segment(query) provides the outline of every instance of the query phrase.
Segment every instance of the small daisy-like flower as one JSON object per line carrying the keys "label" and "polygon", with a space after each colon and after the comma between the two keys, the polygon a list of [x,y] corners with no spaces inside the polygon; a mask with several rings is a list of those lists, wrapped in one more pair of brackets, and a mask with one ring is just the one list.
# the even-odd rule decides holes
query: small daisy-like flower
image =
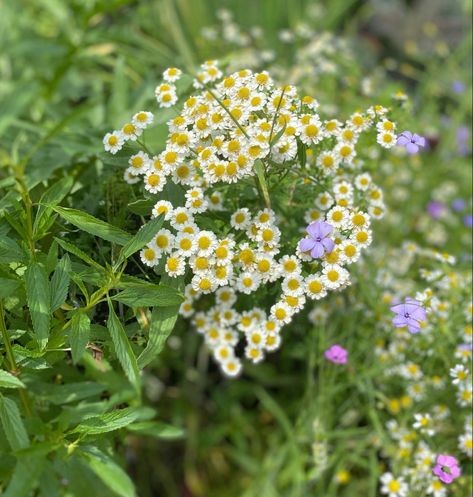
{"label": "small daisy-like flower", "polygon": [[127,123],[122,127],[121,132],[122,137],[123,136],[124,140],[127,140],[136,141],[138,137],[142,134],[142,128],[137,127],[135,124],[131,123]]}
{"label": "small daisy-like flower", "polygon": [[385,473],[380,478],[382,485],[381,492],[389,497],[407,497],[409,488],[405,482],[403,477],[399,477],[395,478],[391,473]]}
{"label": "small daisy-like flower", "polygon": [[355,187],[360,190],[363,191],[367,191],[371,185],[372,183],[372,179],[369,173],[364,173],[357,176],[356,175],[355,182]]}
{"label": "small daisy-like flower", "polygon": [[182,72],[179,68],[172,67],[167,69],[163,72],[163,80],[168,82],[173,83],[180,79]]}
{"label": "small daisy-like flower", "polygon": [[125,171],[124,174],[124,178],[125,182],[131,185],[131,184],[135,184],[141,181],[141,179],[134,171],[132,167],[128,167]]}
{"label": "small daisy-like flower", "polygon": [[337,264],[333,264],[331,265],[326,265],[323,270],[322,280],[326,288],[334,290],[346,284],[349,280],[349,275],[348,271]]}
{"label": "small daisy-like flower", "polygon": [[177,207],[179,208],[175,208],[169,218],[171,224],[175,229],[180,230],[185,226],[193,221],[193,217],[187,209],[182,207]]}
{"label": "small daisy-like flower", "polygon": [[164,214],[166,220],[172,219],[171,218],[174,210],[172,205],[171,202],[164,200],[159,200],[154,206],[152,212],[152,217],[157,217],[162,214]]}
{"label": "small daisy-like flower", "polygon": [[165,266],[165,270],[168,275],[172,277],[175,277],[183,275],[185,271],[185,260],[176,252],[170,254],[166,261]]}
{"label": "small daisy-like flower", "polygon": [[180,232],[175,239],[174,248],[177,252],[177,253],[183,257],[189,257],[196,251],[197,247],[196,241],[194,235],[183,232]]}
{"label": "small daisy-like flower", "polygon": [[259,287],[261,280],[261,278],[258,273],[246,271],[241,273],[236,282],[237,290],[242,293],[249,294],[255,291]]}
{"label": "small daisy-like flower", "polygon": [[147,111],[140,111],[133,116],[132,120],[132,124],[138,128],[144,129],[151,124],[152,124],[154,117],[152,113]]}
{"label": "small daisy-like flower", "polygon": [[149,166],[149,158],[147,154],[141,151],[136,154],[131,156],[129,159],[130,170],[137,175],[146,173]]}
{"label": "small daisy-like flower", "polygon": [[457,385],[464,382],[468,381],[469,377],[469,373],[468,369],[466,369],[464,365],[458,365],[454,366],[456,367],[450,369],[450,375],[453,379],[452,384]]}
{"label": "small daisy-like flower", "polygon": [[377,142],[384,148],[388,149],[393,147],[396,143],[396,137],[394,133],[395,132],[383,131],[377,134]]}
{"label": "small daisy-like flower", "polygon": [[306,278],[305,283],[305,293],[310,299],[314,300],[318,300],[325,297],[327,295],[327,291],[322,279],[320,275],[313,275]]}
{"label": "small daisy-like flower", "polygon": [[245,349],[245,355],[249,360],[255,364],[261,362],[264,358],[264,353],[262,348],[261,347],[257,347],[253,345],[248,344],[246,348]]}
{"label": "small daisy-like flower", "polygon": [[235,377],[239,375],[242,369],[242,365],[240,360],[234,357],[230,359],[222,362],[221,363],[221,368],[223,373],[227,376],[231,377]]}
{"label": "small daisy-like flower", "polygon": [[274,321],[280,324],[286,324],[290,322],[294,311],[290,307],[286,302],[280,302],[273,305],[270,310],[270,314]]}
{"label": "small daisy-like flower", "polygon": [[167,229],[160,229],[154,238],[152,242],[154,247],[159,251],[164,253],[168,253],[171,251],[174,244],[174,235]]}
{"label": "small daisy-like flower", "polygon": [[429,436],[433,436],[435,432],[432,428],[432,419],[430,414],[414,414],[415,421],[413,424],[413,429],[419,429],[420,433],[425,434]]}
{"label": "small daisy-like flower", "polygon": [[194,290],[200,293],[207,294],[213,292],[217,287],[215,279],[211,271],[207,271],[200,274],[196,274],[192,279],[192,286]]}
{"label": "small daisy-like flower", "polygon": [[154,247],[150,246],[147,247],[143,249],[142,249],[140,253],[140,257],[143,263],[148,266],[151,267],[155,266],[159,263],[160,257],[160,253]]}
{"label": "small daisy-like flower", "polygon": [[210,231],[205,231],[203,230],[196,234],[195,240],[197,252],[201,255],[209,255],[213,253],[216,248],[217,244],[217,239],[214,233]]}
{"label": "small daisy-like flower", "polygon": [[125,141],[124,137],[122,133],[118,131],[112,131],[114,132],[108,133],[104,136],[103,141],[105,151],[109,152],[113,154],[117,153],[122,147]]}
{"label": "small daisy-like flower", "polygon": [[145,185],[145,189],[151,193],[155,194],[163,190],[166,183],[166,178],[156,172],[151,171],[147,171],[145,175],[144,181]]}

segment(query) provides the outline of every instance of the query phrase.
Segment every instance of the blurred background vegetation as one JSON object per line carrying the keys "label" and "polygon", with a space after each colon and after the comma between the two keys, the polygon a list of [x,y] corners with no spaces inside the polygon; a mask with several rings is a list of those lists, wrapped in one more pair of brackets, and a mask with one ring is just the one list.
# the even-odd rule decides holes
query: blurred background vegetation
{"label": "blurred background vegetation", "polygon": [[[285,69],[297,65],[297,48],[308,42],[290,38],[304,24],[314,31],[313,38],[327,32],[344,41],[333,58],[346,68],[313,85],[311,93],[337,103],[347,115],[370,100],[360,91],[360,81],[367,75],[374,75],[375,95],[387,101],[397,89],[412,95],[416,126],[437,139],[441,136],[439,116],[446,114],[459,126],[470,116],[471,96],[467,91],[460,99],[452,96],[451,86],[456,80],[471,81],[471,2],[458,0],[232,0],[18,0],[1,2],[0,11],[0,212],[8,201],[14,181],[6,172],[8,168],[26,168],[28,188],[38,187],[34,194],[39,198],[44,181],[72,175],[76,180],[71,204],[119,226],[137,226],[126,209],[131,189],[121,181],[122,164],[105,162],[101,140],[105,132],[120,125],[130,115],[143,108],[154,109],[154,89],[165,67],[176,66],[193,72],[198,64],[209,58],[230,62],[251,46],[274,52],[267,65]],[[370,428],[379,424],[372,384],[379,370],[369,367],[362,382],[352,370],[348,380],[339,386],[334,376],[314,379],[313,370],[325,343],[318,343],[313,334],[301,332],[268,362],[250,369],[247,375],[235,382],[222,380],[217,370],[210,366],[199,336],[181,326],[170,339],[168,349],[146,373],[147,401],[157,408],[160,416],[186,428],[186,438],[170,441],[129,437],[121,456],[142,497],[164,496],[201,497],[248,497],[303,496],[307,470],[311,464],[314,424],[323,423],[326,440],[335,441],[337,449],[330,457],[333,471],[312,487],[313,495],[340,496],[376,495],[379,472],[379,434]],[[352,344],[364,339],[363,330],[341,312],[333,314],[325,336],[335,336],[342,330]],[[246,46],[221,41],[221,8],[229,9],[235,25],[252,36]],[[443,176],[470,178],[469,174],[444,167],[437,170]],[[346,488],[340,470],[351,466],[353,483]],[[377,297],[364,288],[367,304],[373,305]],[[107,489],[96,480],[97,495],[109,495]],[[455,132],[445,132],[446,140],[454,143]]]}

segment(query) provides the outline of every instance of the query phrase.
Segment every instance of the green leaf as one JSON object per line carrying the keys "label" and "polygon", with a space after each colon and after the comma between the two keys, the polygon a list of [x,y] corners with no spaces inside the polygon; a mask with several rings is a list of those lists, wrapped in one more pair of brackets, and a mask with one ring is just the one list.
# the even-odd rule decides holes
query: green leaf
{"label": "green leaf", "polygon": [[133,423],[127,427],[128,430],[135,433],[139,435],[143,435],[150,436],[160,439],[173,439],[182,438],[184,435],[184,429],[170,425],[162,422],[150,421],[143,421],[145,422]]}
{"label": "green leaf", "polygon": [[31,317],[33,324],[34,333],[40,349],[44,349],[48,340],[50,324],[51,305],[50,284],[46,272],[43,266],[38,263],[33,262],[27,269],[25,273],[25,279],[27,299]]}
{"label": "green leaf", "polygon": [[64,219],[80,229],[88,233],[113,243],[121,245],[126,245],[131,240],[131,236],[124,231],[92,216],[85,212],[73,209],[60,207],[57,206],[52,208]]}
{"label": "green leaf", "polygon": [[126,333],[114,310],[112,301],[108,298],[109,316],[107,323],[107,327],[110,333],[117,357],[126,375],[137,391],[140,391],[140,375],[135,355],[128,340]]}
{"label": "green leaf", "polygon": [[307,148],[305,144],[303,144],[299,139],[297,142],[297,153],[300,166],[303,168],[305,167],[307,158],[307,153],[306,155]]}
{"label": "green leaf", "polygon": [[70,433],[81,433],[89,435],[95,435],[115,431],[129,425],[135,421],[140,415],[139,409],[132,407],[127,407],[129,408],[120,409],[97,416],[93,416],[85,419]]}
{"label": "green leaf", "polygon": [[84,312],[76,311],[71,320],[71,326],[69,334],[69,343],[71,348],[73,363],[77,363],[81,358],[85,350],[89,340],[90,330],[90,319]]}
{"label": "green leaf", "polygon": [[101,271],[107,272],[105,268],[104,268],[90,257],[74,245],[64,240],[57,238],[53,238],[63,249],[79,258],[91,266]]}
{"label": "green leaf", "polygon": [[271,205],[268,188],[264,172],[263,164],[261,160],[257,160],[254,164],[254,167],[258,181],[265,204],[268,209]]}
{"label": "green leaf", "polygon": [[0,263],[4,263],[8,264],[12,262],[25,262],[27,258],[25,253],[21,247],[13,240],[5,236],[0,236]]}
{"label": "green leaf", "polygon": [[53,312],[61,306],[65,301],[67,297],[70,279],[69,273],[71,269],[71,265],[69,257],[66,253],[63,258],[58,263],[51,279],[51,312]]}
{"label": "green leaf", "polygon": [[125,245],[122,248],[119,255],[118,262],[119,263],[126,259],[136,252],[141,249],[150,242],[162,226],[164,219],[164,215],[161,215],[153,219],[143,226],[141,228],[133,238]]}
{"label": "green leaf", "polygon": [[116,494],[122,497],[135,497],[136,495],[133,483],[129,477],[115,461],[95,447],[89,447],[82,448],[82,454],[84,459],[91,470],[99,477],[102,482]]}
{"label": "green leaf", "polygon": [[179,304],[183,301],[183,297],[177,289],[164,285],[156,285],[145,283],[143,285],[126,288],[111,298],[131,307],[162,307]]}
{"label": "green leaf", "polygon": [[46,383],[32,383],[29,387],[36,396],[49,402],[56,405],[61,405],[76,402],[88,398],[98,396],[106,389],[103,385],[90,381],[84,381],[80,382],[72,382],[61,385]]}
{"label": "green leaf", "polygon": [[155,359],[161,352],[167,339],[171,333],[174,327],[178,317],[179,305],[175,305],[152,310],[151,322],[149,332],[149,338],[146,347],[138,358],[138,367],[143,368]]}
{"label": "green leaf", "polygon": [[50,218],[53,211],[51,207],[58,205],[64,198],[72,188],[74,181],[72,176],[68,175],[55,183],[47,190],[44,193],[40,199],[38,208],[33,227],[34,234],[41,234]]}
{"label": "green leaf", "polygon": [[5,435],[13,451],[19,450],[29,446],[29,439],[17,406],[14,401],[4,396],[0,395],[0,419],[2,423]]}
{"label": "green leaf", "polygon": [[9,297],[13,294],[20,284],[21,283],[19,280],[15,280],[6,278],[0,278],[0,298],[5,298]]}
{"label": "green leaf", "polygon": [[148,216],[156,202],[156,200],[150,199],[141,199],[128,204],[128,209],[132,212],[138,215],[144,216]]}
{"label": "green leaf", "polygon": [[45,457],[37,456],[30,456],[19,459],[16,465],[11,479],[5,491],[2,495],[4,497],[27,497],[31,495],[31,491],[37,487],[42,473],[47,460]]}
{"label": "green leaf", "polygon": [[25,388],[25,386],[22,381],[17,378],[17,377],[6,371],[2,370],[0,370],[0,387],[5,388]]}

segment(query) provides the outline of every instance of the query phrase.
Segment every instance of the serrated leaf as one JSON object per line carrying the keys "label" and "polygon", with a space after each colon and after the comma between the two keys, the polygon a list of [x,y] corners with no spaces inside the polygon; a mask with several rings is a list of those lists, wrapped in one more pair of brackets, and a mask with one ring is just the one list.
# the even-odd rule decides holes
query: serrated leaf
{"label": "serrated leaf", "polygon": [[17,377],[6,371],[2,370],[0,370],[0,388],[25,388],[25,386],[22,381],[17,378]]}
{"label": "serrated leaf", "polygon": [[74,364],[80,360],[85,350],[89,340],[90,330],[90,318],[83,312],[76,311],[71,320],[71,325],[69,335],[69,342],[71,349],[72,357]]}
{"label": "serrated leaf", "polygon": [[5,236],[0,236],[0,263],[4,263],[8,264],[12,262],[25,262],[27,258],[25,253],[21,247],[13,240]]}
{"label": "serrated leaf", "polygon": [[184,429],[170,425],[169,424],[157,421],[143,421],[145,422],[133,423],[127,427],[128,430],[139,435],[143,435],[150,436],[161,439],[173,439],[182,438],[184,435]]}
{"label": "serrated leaf", "polygon": [[150,242],[162,226],[164,219],[164,215],[161,215],[151,220],[141,228],[133,238],[125,245],[121,249],[118,259],[118,263],[123,261],[142,248]]}
{"label": "serrated leaf", "polygon": [[148,284],[142,284],[144,285],[126,288],[122,291],[111,298],[131,307],[163,307],[180,304],[183,300],[182,294],[177,290],[169,286]]}
{"label": "serrated leaf", "polygon": [[113,243],[121,245],[126,245],[131,240],[131,236],[124,231],[104,221],[100,220],[85,212],[74,209],[59,207],[57,206],[52,208],[64,219],[80,229],[88,233]]}
{"label": "serrated leaf", "polygon": [[58,263],[51,279],[51,312],[53,312],[61,306],[65,301],[67,297],[70,280],[69,272],[70,274],[71,266],[69,257],[66,253]]}
{"label": "serrated leaf", "polygon": [[61,385],[40,383],[34,383],[29,386],[31,391],[38,397],[56,405],[68,404],[92,397],[98,396],[106,389],[103,385],[90,381],[84,381],[82,382],[72,382]]}
{"label": "serrated leaf", "polygon": [[79,258],[91,266],[92,266],[101,271],[106,271],[106,269],[104,268],[90,257],[81,250],[74,245],[64,240],[58,238],[54,238],[55,240],[63,249]]}
{"label": "serrated leaf", "polygon": [[84,447],[82,450],[82,455],[88,466],[100,479],[103,483],[115,493],[121,497],[135,497],[136,494],[133,483],[130,478],[119,465],[108,456],[94,447]]}
{"label": "serrated leaf", "polygon": [[4,396],[0,395],[0,420],[1,420],[5,435],[13,451],[19,450],[29,446],[29,439],[17,406],[14,401]]}
{"label": "serrated leaf", "polygon": [[50,284],[44,267],[37,262],[33,262],[27,269],[25,273],[25,280],[27,300],[33,325],[34,333],[35,337],[40,349],[44,349],[47,343],[49,334],[51,309],[51,303]]}
{"label": "serrated leaf", "polygon": [[120,409],[97,416],[93,416],[85,419],[70,433],[81,433],[91,435],[100,434],[118,430],[129,425],[139,418],[140,412],[137,408],[129,407],[128,408]]}
{"label": "serrated leaf", "polygon": [[127,377],[138,392],[140,389],[140,375],[135,355],[128,340],[128,338],[123,327],[114,310],[112,301],[108,298],[109,316],[107,323],[107,327],[110,333],[117,357]]}

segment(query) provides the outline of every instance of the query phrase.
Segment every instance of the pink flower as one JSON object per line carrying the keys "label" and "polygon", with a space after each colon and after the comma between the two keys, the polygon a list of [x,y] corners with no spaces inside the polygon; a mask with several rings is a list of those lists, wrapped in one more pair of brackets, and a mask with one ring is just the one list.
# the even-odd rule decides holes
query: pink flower
{"label": "pink flower", "polygon": [[433,474],[437,476],[442,482],[448,484],[452,483],[454,479],[458,478],[461,474],[461,470],[455,457],[448,455],[439,455],[436,461],[436,465],[433,470]]}
{"label": "pink flower", "polygon": [[325,351],[324,355],[326,359],[335,364],[347,364],[348,353],[346,349],[339,345],[335,344]]}

